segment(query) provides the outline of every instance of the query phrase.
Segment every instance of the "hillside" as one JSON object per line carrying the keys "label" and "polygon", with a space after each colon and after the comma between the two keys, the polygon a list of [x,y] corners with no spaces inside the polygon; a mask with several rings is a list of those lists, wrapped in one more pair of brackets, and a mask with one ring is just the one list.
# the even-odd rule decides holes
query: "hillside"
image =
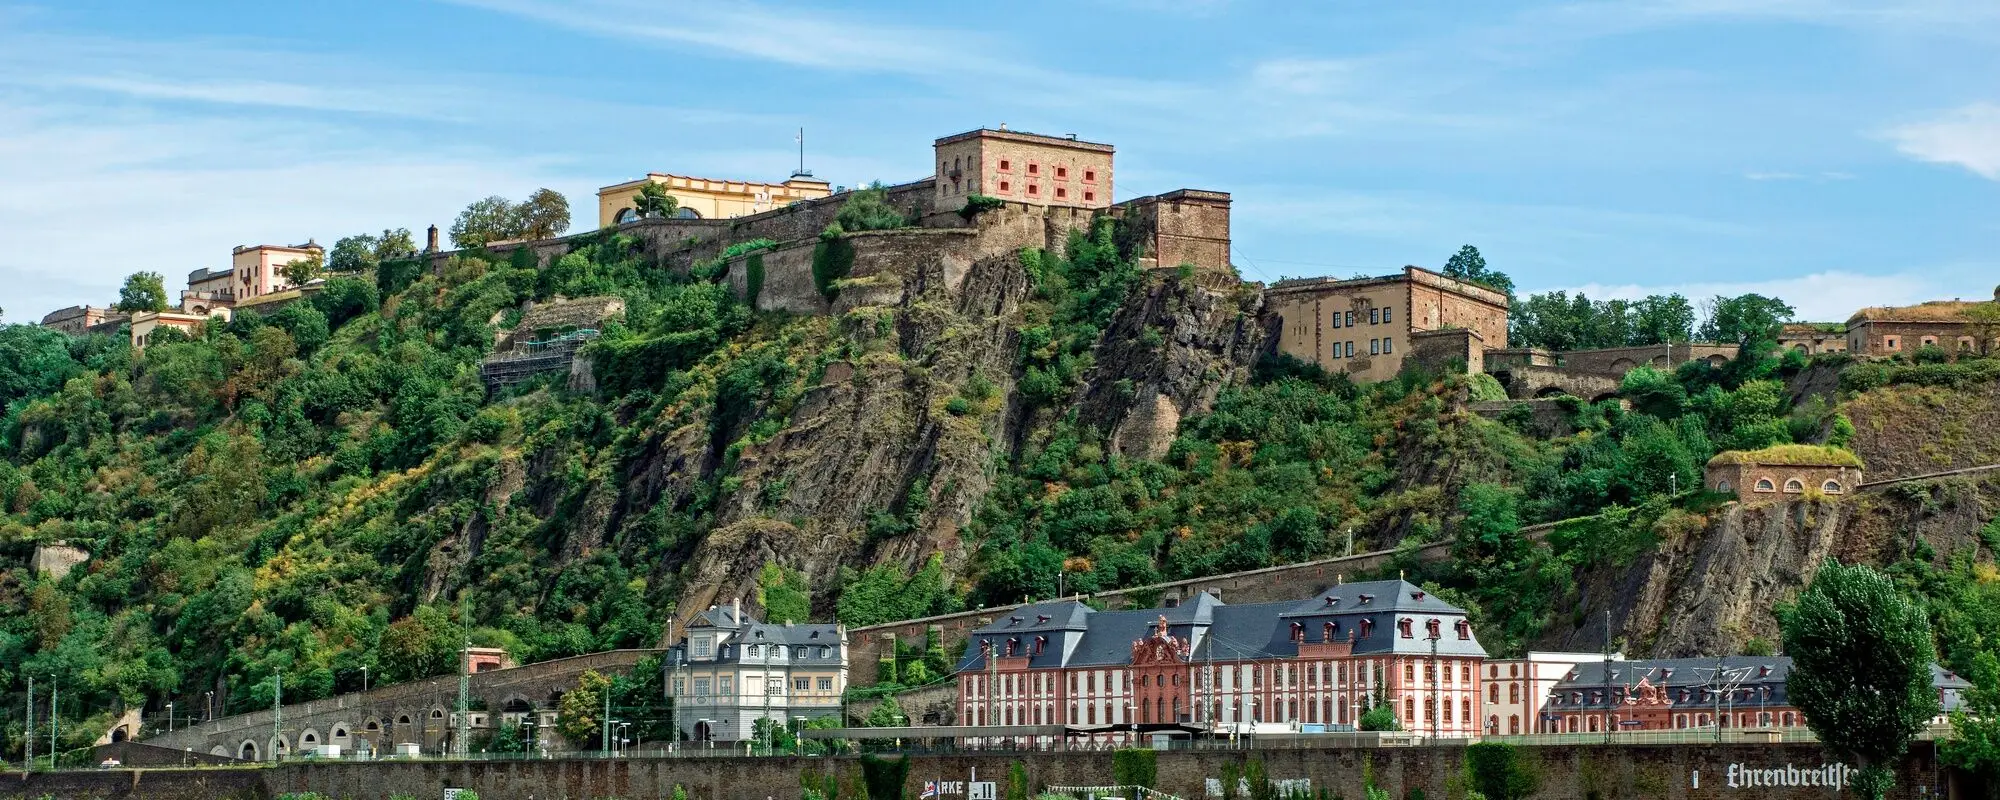
{"label": "hillside", "polygon": [[[1885,538],[1898,529],[1890,506],[1717,513],[1713,497],[1666,498],[1669,486],[1698,487],[1701,464],[1718,450],[1822,439],[1845,428],[1835,407],[1794,400],[1782,381],[1807,367],[1769,357],[1630,373],[1623,394],[1634,406],[1570,404],[1567,436],[1535,438],[1526,419],[1483,420],[1465,405],[1496,390],[1489,378],[1413,373],[1366,387],[1263,352],[1270,325],[1258,287],[1214,271],[1148,267],[1128,219],[1070,218],[1015,207],[935,213],[865,191],[822,219],[776,218],[795,229],[784,239],[732,228],[705,239],[662,221],[555,242],[385,265],[380,274],[335,276],[323,291],[266,318],[247,313],[188,342],[162,336],[141,354],[106,336],[78,339],[23,325],[0,329],[0,502],[0,685],[13,703],[30,675],[64,674],[65,716],[98,717],[121,705],[199,707],[210,690],[232,711],[267,706],[278,673],[288,700],[307,700],[376,683],[446,673],[463,634],[529,660],[658,642],[668,622],[738,595],[771,614],[865,624],[978,605],[1132,585],[1333,555],[1341,549],[1456,540],[1454,562],[1418,568],[1473,612],[1490,650],[1510,653],[1536,642],[1595,647],[1572,634],[1603,595],[1664,625],[1620,629],[1664,652],[1733,645],[1770,631],[1765,594],[1701,601],[1673,613],[1741,620],[1718,638],[1662,638],[1685,627],[1662,605],[1741,583],[1786,586],[1822,552],[1895,559],[1851,543],[1782,545],[1787,555],[1749,558],[1714,541],[1796,536]],[[590,295],[622,298],[624,309],[572,368],[488,393],[478,364],[535,306]],[[1896,383],[1848,397],[1853,444],[1868,463],[1901,464],[1902,446],[1868,426]],[[90,558],[64,578],[36,577],[29,562],[62,544]],[[1588,516],[1536,546],[1517,531],[1523,524]],[[1944,555],[1965,541],[1956,521],[1930,547]],[[1984,500],[1963,504],[1966,525],[1992,517]],[[1977,460],[1989,445],[1967,440],[1948,457]]]}

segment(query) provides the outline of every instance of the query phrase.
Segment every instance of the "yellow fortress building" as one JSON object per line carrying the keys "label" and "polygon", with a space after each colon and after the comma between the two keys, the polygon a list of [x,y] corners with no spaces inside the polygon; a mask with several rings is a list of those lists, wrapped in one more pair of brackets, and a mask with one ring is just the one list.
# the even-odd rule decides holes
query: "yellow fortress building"
{"label": "yellow fortress building", "polygon": [[780,208],[799,201],[827,197],[832,193],[830,184],[813,178],[810,174],[801,172],[780,183],[774,183],[704,178],[651,172],[643,178],[601,188],[598,192],[599,227],[607,227],[639,219],[634,199],[642,186],[649,182],[663,186],[678,203],[679,209],[675,216],[687,218],[723,219],[748,215]]}

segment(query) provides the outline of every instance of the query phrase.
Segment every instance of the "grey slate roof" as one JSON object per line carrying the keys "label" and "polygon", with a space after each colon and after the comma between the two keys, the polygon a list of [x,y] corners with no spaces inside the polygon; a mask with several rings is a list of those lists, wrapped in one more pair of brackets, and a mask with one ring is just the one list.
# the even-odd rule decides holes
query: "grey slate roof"
{"label": "grey slate roof", "polygon": [[[1353,639],[1356,655],[1399,653],[1431,654],[1425,623],[1437,618],[1441,632],[1436,651],[1439,656],[1486,655],[1475,636],[1459,639],[1457,624],[1465,613],[1406,580],[1390,580],[1334,586],[1305,600],[1229,605],[1204,592],[1174,607],[1099,612],[1077,601],[1038,603],[1012,610],[974,631],[956,668],[961,671],[985,668],[981,642],[992,641],[1002,653],[1010,640],[1017,654],[1028,656],[1030,668],[1109,666],[1128,664],[1133,642],[1150,636],[1163,617],[1171,635],[1192,642],[1190,662],[1295,658],[1301,645],[1292,638],[1295,623],[1303,629],[1306,644],[1321,642],[1328,623],[1335,625],[1335,642]],[[1396,622],[1406,617],[1412,620],[1412,637],[1402,637]],[[1045,645],[1038,654],[1033,646],[1039,638]]]}
{"label": "grey slate roof", "polygon": [[[1718,662],[1729,677],[1723,683],[1737,683],[1735,705],[1763,703],[1773,706],[1790,705],[1785,685],[1793,660],[1786,656],[1728,656],[1719,658],[1709,657],[1578,663],[1552,690],[1549,707],[1560,710],[1599,709],[1620,698],[1627,687],[1637,686],[1643,679],[1656,687],[1667,688],[1667,696],[1676,707],[1712,707],[1716,699],[1702,690],[1713,685]],[[1940,666],[1932,664],[1932,683],[1941,692],[1945,711],[1956,710],[1962,703],[1961,694],[1971,683]],[[1608,684],[1612,691],[1608,698],[1604,692]]]}
{"label": "grey slate roof", "polygon": [[[713,657],[702,663],[779,663],[803,666],[838,666],[842,664],[842,631],[837,623],[804,624],[775,624],[758,621],[734,605],[714,607],[699,613],[690,621],[687,634],[694,635],[705,630],[717,636],[718,642]],[[668,663],[689,663],[688,642],[684,638],[668,647]],[[772,656],[771,644],[786,646],[785,657],[781,661]],[[751,657],[746,651],[746,646],[759,646],[760,657]]]}

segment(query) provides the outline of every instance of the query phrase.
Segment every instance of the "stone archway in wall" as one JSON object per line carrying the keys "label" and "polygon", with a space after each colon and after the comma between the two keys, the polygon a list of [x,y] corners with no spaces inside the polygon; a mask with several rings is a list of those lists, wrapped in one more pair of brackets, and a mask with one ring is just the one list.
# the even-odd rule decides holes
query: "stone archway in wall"
{"label": "stone archway in wall", "polygon": [[1589,401],[1592,405],[1608,401],[1616,400],[1619,396],[1617,392],[1603,392],[1591,397]]}
{"label": "stone archway in wall", "polygon": [[113,730],[110,735],[110,741],[113,743],[120,743],[129,740],[129,727],[122,725]]}
{"label": "stone archway in wall", "polygon": [[1547,399],[1562,396],[1569,393],[1561,387],[1552,385],[1543,387],[1538,390],[1534,393],[1534,397],[1538,399]]}
{"label": "stone archway in wall", "polygon": [[228,748],[224,745],[213,745],[209,752],[210,755],[226,758],[231,758]]}
{"label": "stone archway in wall", "polygon": [[1724,365],[1729,361],[1728,357],[1718,354],[1711,355],[1706,359],[1710,365],[1718,368]]}
{"label": "stone archway in wall", "polygon": [[1631,370],[1637,367],[1638,363],[1630,358],[1621,357],[1615,360],[1611,363],[1610,368],[1613,373],[1622,374]]}
{"label": "stone archway in wall", "polygon": [[293,749],[289,741],[282,735],[269,740],[267,748],[269,760],[281,760],[287,758],[293,753]]}
{"label": "stone archway in wall", "polygon": [[238,756],[241,760],[252,761],[259,761],[260,749],[256,742],[246,739],[240,745],[238,749]]}

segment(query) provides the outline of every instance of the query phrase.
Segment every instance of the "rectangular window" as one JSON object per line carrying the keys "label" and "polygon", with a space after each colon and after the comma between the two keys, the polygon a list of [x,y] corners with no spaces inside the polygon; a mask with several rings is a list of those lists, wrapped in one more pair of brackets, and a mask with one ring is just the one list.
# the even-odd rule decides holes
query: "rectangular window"
{"label": "rectangular window", "polygon": [[719,678],[718,683],[718,693],[722,695],[730,695],[734,693],[733,677],[729,676],[724,676]]}
{"label": "rectangular window", "polygon": [[754,644],[749,647],[748,657],[753,658],[761,658],[763,655],[763,646]]}
{"label": "rectangular window", "polygon": [[1351,328],[1355,323],[1354,316],[1354,312],[1350,311],[1343,312],[1345,317],[1345,324]]}
{"label": "rectangular window", "polygon": [[1337,312],[1333,315],[1332,322],[1332,328],[1342,328],[1341,319],[1341,314]]}
{"label": "rectangular window", "polygon": [[712,654],[712,639],[708,637],[704,636],[702,637],[696,637],[693,641],[693,654],[695,658],[709,658]]}
{"label": "rectangular window", "polygon": [[806,691],[810,689],[810,678],[799,678],[794,680],[793,688],[797,691],[802,692]]}
{"label": "rectangular window", "polygon": [[1084,194],[1084,198],[1086,202],[1094,201],[1094,192],[1086,191]]}
{"label": "rectangular window", "polygon": [[1380,346],[1380,339],[1370,339],[1370,351],[1371,355],[1379,355],[1381,351]]}
{"label": "rectangular window", "polygon": [[1355,344],[1352,340],[1346,343],[1345,353],[1347,357],[1351,358],[1355,356]]}
{"label": "rectangular window", "polygon": [[1006,180],[1001,180],[999,183],[999,187],[998,191],[1003,194],[1010,192],[1010,182]]}
{"label": "rectangular window", "polygon": [[1027,188],[1027,194],[1030,196],[1038,196],[1039,192],[1039,188],[1037,184],[1031,184]]}
{"label": "rectangular window", "polygon": [[782,695],[784,692],[784,686],[782,678],[769,678],[766,682],[766,693],[770,695]]}
{"label": "rectangular window", "polygon": [[1370,308],[1370,324],[1378,324],[1381,322],[1380,315],[1380,310],[1376,308]]}
{"label": "rectangular window", "polygon": [[1094,170],[1085,169],[1083,181],[1088,182],[1095,182],[1095,175]]}
{"label": "rectangular window", "polygon": [[1382,341],[1382,351],[1385,355],[1393,352],[1392,347],[1392,341],[1385,337]]}
{"label": "rectangular window", "polygon": [[1392,322],[1392,308],[1385,307],[1381,309],[1381,322],[1386,324]]}
{"label": "rectangular window", "polygon": [[1067,178],[1067,171],[1065,166],[1057,166],[1055,174],[1057,178]]}
{"label": "rectangular window", "polygon": [[694,678],[694,694],[698,697],[705,697],[709,695],[711,687],[711,682],[709,678],[701,677]]}
{"label": "rectangular window", "polygon": [[679,696],[685,694],[686,688],[686,679],[678,677],[674,679],[674,695]]}
{"label": "rectangular window", "polygon": [[1062,198],[1066,198],[1066,188],[1060,187],[1055,188],[1055,196],[1060,199]]}
{"label": "rectangular window", "polygon": [[1028,174],[1039,174],[1039,165],[1034,162],[1030,162],[1027,169]]}
{"label": "rectangular window", "polygon": [[832,690],[832,678],[828,677],[822,677],[817,679],[817,686],[818,690],[824,692]]}
{"label": "rectangular window", "polygon": [[1002,159],[999,163],[999,169],[1002,171],[1009,171],[1011,167],[1010,161],[1006,159]]}

